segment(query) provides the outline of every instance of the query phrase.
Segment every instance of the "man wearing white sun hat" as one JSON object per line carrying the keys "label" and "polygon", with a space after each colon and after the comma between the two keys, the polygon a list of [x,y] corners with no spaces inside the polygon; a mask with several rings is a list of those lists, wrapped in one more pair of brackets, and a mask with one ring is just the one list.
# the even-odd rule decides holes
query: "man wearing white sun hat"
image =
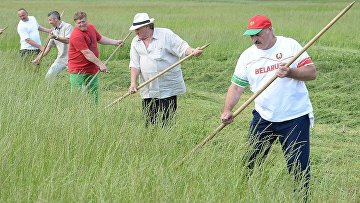
{"label": "man wearing white sun hat", "polygon": [[[134,30],[136,34],[131,43],[130,56],[130,64],[131,84],[129,88],[129,93],[136,93],[137,79],[139,78],[141,82],[147,81],[182,58],[192,53],[196,57],[201,55],[202,51],[199,47],[195,49],[189,46],[187,42],[183,40],[171,30],[166,28],[154,28],[154,18],[150,18],[147,13],[137,13],[134,18],[133,23],[129,30]],[[162,126],[166,125],[173,116],[177,108],[177,95],[185,93],[186,90],[180,64],[157,79],[145,86],[139,91],[143,100],[143,109],[146,119],[146,127],[149,123],[153,124],[157,123],[157,117],[162,114]]]}

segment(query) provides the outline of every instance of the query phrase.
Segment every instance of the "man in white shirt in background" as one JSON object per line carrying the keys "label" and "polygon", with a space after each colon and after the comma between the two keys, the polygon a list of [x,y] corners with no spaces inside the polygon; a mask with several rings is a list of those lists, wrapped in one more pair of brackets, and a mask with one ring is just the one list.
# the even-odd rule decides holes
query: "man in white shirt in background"
{"label": "man in white shirt in background", "polygon": [[18,9],[18,15],[20,19],[20,20],[17,27],[17,31],[20,37],[20,42],[21,46],[20,49],[20,53],[21,57],[23,57],[27,55],[33,55],[37,54],[44,49],[42,45],[41,46],[41,41],[39,31],[49,33],[50,29],[45,28],[39,25],[34,16],[28,16],[28,12],[23,8]]}

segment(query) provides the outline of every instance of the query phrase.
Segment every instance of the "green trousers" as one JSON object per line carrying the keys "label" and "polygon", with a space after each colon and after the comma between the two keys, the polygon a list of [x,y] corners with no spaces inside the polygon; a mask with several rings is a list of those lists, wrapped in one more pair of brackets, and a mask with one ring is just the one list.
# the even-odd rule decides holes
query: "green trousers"
{"label": "green trousers", "polygon": [[[96,74],[70,74],[70,77],[71,91],[77,91],[82,92],[85,87],[86,87],[88,83],[95,75]],[[99,78],[97,75],[96,77],[92,82],[87,90],[88,93],[92,94],[92,95],[94,98],[95,103],[97,104],[99,99],[98,92],[99,82]]]}

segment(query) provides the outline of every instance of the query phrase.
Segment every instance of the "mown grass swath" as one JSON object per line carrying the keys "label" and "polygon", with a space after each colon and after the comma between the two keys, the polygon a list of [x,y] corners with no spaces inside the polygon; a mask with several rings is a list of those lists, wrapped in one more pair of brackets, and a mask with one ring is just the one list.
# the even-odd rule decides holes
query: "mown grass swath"
{"label": "mown grass swath", "polygon": [[[240,161],[246,150],[246,139],[252,106],[244,110],[236,123],[227,126],[226,130],[198,153],[195,159],[191,159],[182,166],[175,169],[169,166],[220,124],[219,118],[225,94],[239,54],[252,43],[248,38],[241,36],[245,28],[247,19],[258,13],[267,14],[272,20],[277,34],[295,38],[303,45],[319,31],[319,25],[326,25],[334,16],[334,12],[341,10],[349,2],[307,1],[184,1],[180,3],[173,1],[56,1],[49,4],[44,1],[17,2],[5,0],[0,2],[1,27],[9,26],[0,38],[1,81],[0,92],[0,202],[7,202],[75,202],[103,201],[111,202],[294,202],[292,178],[287,171],[279,144],[274,146],[264,164],[256,169],[250,178],[246,178],[246,170]],[[141,98],[135,95],[109,111],[102,108],[102,104],[108,104],[120,93],[126,91],[130,85],[129,66],[129,43],[109,61],[111,74],[104,74],[100,82],[100,105],[95,107],[90,98],[77,92],[71,92],[67,72],[62,72],[53,84],[48,84],[44,78],[46,71],[56,57],[56,51],[52,51],[42,61],[40,70],[34,74],[34,66],[28,62],[23,62],[18,58],[19,39],[15,28],[18,22],[16,12],[19,7],[25,7],[43,26],[47,25],[47,13],[55,9],[67,11],[62,20],[72,23],[72,14],[80,8],[87,12],[90,21],[106,36],[116,38],[127,34],[135,12],[144,11],[155,18],[155,26],[170,28],[192,45],[211,43],[201,57],[188,60],[182,64],[187,93],[179,98],[179,105],[174,124],[166,128],[154,126],[145,129],[141,107]],[[318,76],[315,81],[307,82],[315,113],[315,125],[311,133],[311,202],[358,202],[360,198],[359,188],[360,182],[360,140],[358,135],[360,110],[358,90],[359,85],[360,39],[356,34],[360,29],[357,25],[360,17],[359,6],[355,4],[351,10],[317,42],[308,51],[317,67]],[[113,52],[113,47],[99,45],[100,56],[103,61]],[[251,97],[248,92],[239,104]],[[43,41],[48,36],[41,33]]]}

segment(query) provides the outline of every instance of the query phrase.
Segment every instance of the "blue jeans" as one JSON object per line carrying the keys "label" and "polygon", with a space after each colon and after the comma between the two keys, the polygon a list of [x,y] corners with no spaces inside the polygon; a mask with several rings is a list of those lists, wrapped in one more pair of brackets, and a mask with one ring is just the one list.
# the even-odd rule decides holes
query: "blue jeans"
{"label": "blue jeans", "polygon": [[[310,142],[309,138],[310,130],[310,120],[307,114],[291,120],[280,122],[271,122],[262,118],[256,110],[253,110],[253,118],[250,124],[249,137],[250,145],[252,148],[244,158],[248,166],[251,170],[256,162],[261,164],[266,157],[274,141],[278,138],[282,146],[282,149],[287,160],[287,165],[288,171],[294,173],[295,181],[299,181],[301,185],[298,189],[305,190],[306,194],[308,193],[310,174],[310,166],[309,162],[310,148]],[[258,158],[258,162],[254,161]]]}

